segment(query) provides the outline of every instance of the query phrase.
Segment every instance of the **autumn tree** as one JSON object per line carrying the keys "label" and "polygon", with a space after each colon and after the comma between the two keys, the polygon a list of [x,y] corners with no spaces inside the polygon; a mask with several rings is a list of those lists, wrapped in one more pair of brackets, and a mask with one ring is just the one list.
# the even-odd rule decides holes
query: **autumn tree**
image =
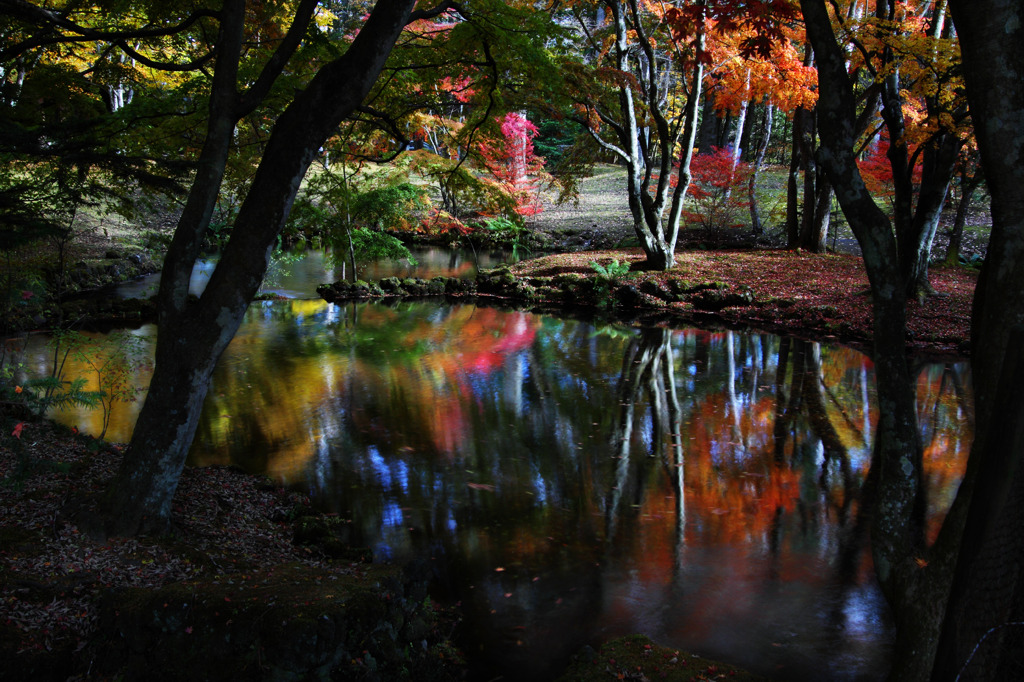
{"label": "autumn tree", "polygon": [[[4,19],[0,37],[0,204],[3,249],[7,250],[49,234],[65,241],[73,237],[73,219],[83,208],[100,206],[129,215],[138,190],[180,191],[189,167],[181,158],[179,141],[195,123],[189,107],[182,103],[180,64],[163,57],[171,52],[188,59],[172,37],[204,30],[212,14],[202,9],[170,16],[149,2],[98,2],[85,7],[74,5],[58,9],[12,0],[0,1],[0,14]],[[143,40],[160,46],[160,56],[141,55],[131,47]],[[191,66],[198,68],[207,63],[209,55],[196,54]],[[107,12],[119,14],[117,25],[104,19]],[[126,49],[102,49],[117,44]],[[146,136],[158,127],[161,134]]]}
{"label": "autumn tree", "polygon": [[544,160],[535,154],[533,140],[539,133],[538,129],[529,119],[519,112],[509,112],[501,119],[500,126],[501,138],[482,142],[479,149],[484,168],[497,184],[515,200],[515,210],[518,215],[534,215],[544,209],[539,201],[539,183],[544,175]]}
{"label": "autumn tree", "polygon": [[627,195],[636,234],[647,257],[646,267],[661,270],[672,268],[681,224],[682,207],[690,184],[690,168],[696,136],[699,104],[707,65],[711,59],[708,45],[716,36],[747,32],[740,42],[742,55],[770,54],[770,46],[781,38],[779,24],[789,16],[790,4],[782,0],[736,3],[725,0],[700,0],[696,2],[646,3],[635,0],[605,0],[601,2],[573,2],[567,7],[580,35],[579,56],[565,60],[568,94],[577,111],[575,118],[599,148],[612,155],[627,167]]}
{"label": "autumn tree", "polygon": [[984,175],[980,165],[980,158],[976,144],[969,141],[961,151],[957,165],[957,178],[951,191],[952,196],[956,198],[956,210],[953,223],[949,230],[947,247],[943,263],[946,266],[957,266],[960,262],[964,231],[972,208],[976,206],[977,193],[984,181]]}
{"label": "autumn tree", "polygon": [[[888,180],[892,188],[891,214],[903,279],[908,296],[917,297],[932,293],[928,278],[928,261],[959,153],[968,133],[961,126],[967,112],[959,73],[959,49],[945,15],[945,2],[883,2],[876,2],[873,14],[853,3],[845,11],[833,14],[841,43],[851,46],[848,53],[851,75],[860,103],[857,121],[864,131],[884,138]],[[870,137],[862,140],[862,149],[874,143]]]}
{"label": "autumn tree", "polygon": [[[719,36],[708,44],[709,63],[701,130],[725,114],[735,122],[735,132],[730,143],[734,166],[743,158],[754,158],[753,170],[748,182],[751,228],[755,234],[763,230],[755,192],[757,179],[770,142],[775,111],[780,111],[793,118],[795,131],[804,131],[806,114],[814,110],[816,75],[806,51],[801,47],[805,41],[802,27],[795,23],[779,22],[780,39],[765,43],[766,54],[752,54],[744,50],[745,40],[757,36],[753,27],[745,27],[736,33]],[[822,202],[817,199],[814,165],[801,161],[813,157],[812,150],[800,156],[800,150],[805,149],[805,140],[794,132],[794,157],[799,167],[791,171],[789,196],[791,200],[787,223],[792,223],[790,245],[820,250],[824,249],[824,237],[817,239],[808,238],[799,244],[797,171],[803,169],[810,183],[805,192],[805,231],[810,233],[810,226],[806,225]],[[746,123],[754,106],[759,104],[764,106],[761,145],[752,156],[749,149],[743,149],[745,134],[751,127]],[[700,156],[711,154],[711,146],[718,146],[707,140],[700,143]]]}
{"label": "autumn tree", "polygon": [[[820,156],[836,188],[844,212],[859,241],[871,284],[875,323],[875,359],[880,407],[875,463],[877,470],[873,547],[877,575],[897,621],[897,657],[892,675],[893,679],[925,679],[930,673],[937,650],[936,677],[956,677],[986,634],[994,632],[997,650],[1007,632],[995,632],[1018,618],[1020,599],[1012,590],[1021,553],[1019,543],[1005,543],[1009,528],[1019,529],[1019,432],[1005,429],[1004,409],[1016,417],[1020,407],[1015,398],[1019,376],[1019,344],[1013,343],[1013,331],[1024,315],[1024,281],[1014,251],[1020,248],[1020,153],[1007,153],[1008,146],[1022,147],[1022,139],[1013,117],[1021,108],[1022,91],[1016,75],[1022,64],[1019,40],[999,34],[995,27],[1014,26],[1018,34],[1021,7],[989,3],[983,9],[951,2],[966,57],[964,66],[971,109],[988,180],[993,183],[993,230],[986,264],[976,292],[972,334],[977,433],[964,483],[936,541],[928,547],[921,528],[920,451],[907,383],[903,325],[907,291],[906,263],[897,250],[901,233],[872,200],[856,162],[857,132],[853,83],[824,2],[805,0],[801,3],[819,70],[822,149]],[[995,680],[1010,657],[997,654],[978,668]],[[910,169],[902,152],[888,154],[894,168]],[[875,17],[891,21],[893,6],[881,1]],[[902,115],[890,110],[886,124],[891,135]],[[895,84],[879,84],[891,94]],[[947,611],[947,594],[952,580],[953,587]],[[1011,656],[1019,655],[1019,645],[1013,646]],[[945,644],[938,646],[940,627]],[[892,96],[884,106],[895,107]]]}
{"label": "autumn tree", "polygon": [[[689,167],[696,130],[697,110],[703,79],[703,61],[697,56],[704,49],[707,4],[701,0],[688,8],[690,24],[685,28],[681,17],[673,34],[664,7],[655,7],[633,0],[611,0],[603,2],[573,3],[569,9],[580,35],[579,55],[590,55],[583,59],[569,58],[564,66],[577,121],[599,148],[613,155],[627,167],[627,195],[635,231],[652,269],[664,270],[673,267],[683,202],[689,185]],[[680,9],[673,6],[669,9],[679,15]]]}

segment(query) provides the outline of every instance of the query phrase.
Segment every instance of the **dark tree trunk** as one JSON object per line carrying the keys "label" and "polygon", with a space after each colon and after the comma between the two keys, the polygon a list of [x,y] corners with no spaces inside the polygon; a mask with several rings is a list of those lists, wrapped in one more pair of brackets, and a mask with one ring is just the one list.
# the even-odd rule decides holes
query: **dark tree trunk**
{"label": "dark tree trunk", "polygon": [[[414,5],[414,0],[378,3],[346,53],[321,68],[306,88],[298,93],[276,122],[247,196],[241,205],[232,236],[203,295],[194,304],[187,299],[187,283],[219,186],[236,119],[245,109],[245,96],[235,94],[244,2],[225,2],[211,109],[211,121],[201,159],[200,170],[169,251],[158,301],[159,328],[154,376],[120,471],[109,489],[107,501],[108,530],[122,534],[163,530],[169,518],[170,506],[195,430],[213,368],[234,334],[265,273],[273,246],[303,177],[318,150],[337,125],[359,105],[376,80]],[[303,3],[306,22],[315,3]]]}
{"label": "dark tree trunk", "polygon": [[[802,240],[808,220],[807,207],[813,205],[813,194],[814,178],[807,175],[809,166],[813,166],[814,158],[808,156],[814,153],[814,127],[815,111],[799,106],[793,114],[791,155],[787,185],[787,248],[795,249],[804,245]],[[813,49],[809,42],[804,48],[804,66],[809,67],[813,62]],[[804,179],[803,211],[801,209],[799,187],[799,175],[802,171]],[[811,199],[807,198],[809,188]]]}
{"label": "dark tree trunk", "polygon": [[787,178],[787,203],[786,222],[787,248],[794,249],[799,246],[800,227],[799,216],[799,177],[801,158],[799,142],[799,130],[802,124],[800,118],[807,112],[801,107],[794,112],[793,118],[791,151],[789,167]]}
{"label": "dark tree trunk", "polygon": [[814,253],[824,253],[826,249],[826,241],[831,212],[832,187],[823,169],[819,168],[815,160],[817,135],[816,128],[817,109],[805,113],[804,130],[800,140],[800,150],[804,180],[799,237],[799,247]]}
{"label": "dark tree trunk", "polygon": [[[934,291],[928,280],[928,264],[934,239],[961,143],[956,132],[941,132],[927,144],[923,158],[922,178],[915,205],[913,174],[914,164],[907,142],[899,69],[891,48],[884,48],[882,57],[889,70],[881,89],[882,108],[881,112],[889,137],[888,157],[891,165],[895,196],[894,203],[894,218],[901,268],[908,297],[921,297]],[[896,12],[895,0],[877,2],[877,16],[882,19],[893,20]],[[934,98],[930,98],[928,104],[931,113],[937,118],[939,114]]]}
{"label": "dark tree trunk", "polygon": [[960,259],[964,229],[966,225],[968,213],[972,204],[974,195],[983,180],[979,169],[974,175],[967,177],[966,172],[962,170],[960,184],[960,198],[951,230],[944,260],[945,266],[954,266],[958,264]]}
{"label": "dark tree trunk", "polygon": [[814,233],[814,223],[817,170],[814,154],[816,138],[815,121],[817,113],[814,109],[806,113],[802,120],[803,124],[799,139],[800,143],[801,169],[803,176],[803,187],[799,244],[801,248],[812,250],[816,241]]}
{"label": "dark tree trunk", "polygon": [[[812,228],[815,186],[814,170],[815,162],[813,157],[814,143],[814,120],[816,115],[814,110],[808,110],[801,107],[794,112],[793,121],[793,148],[787,187],[787,244],[789,248],[805,247]],[[802,192],[799,190],[802,177]]]}
{"label": "dark tree trunk", "polygon": [[714,91],[708,90],[705,94],[703,101],[701,112],[701,118],[698,137],[698,153],[702,155],[712,153],[712,147],[716,145],[718,140],[718,131],[720,124],[720,120],[714,108],[715,104]]}
{"label": "dark tree trunk", "polygon": [[925,152],[921,185],[918,194],[917,203],[908,231],[901,243],[901,266],[906,284],[908,297],[919,297],[934,292],[928,280],[928,266],[934,240],[941,218],[961,143],[957,134],[946,133],[939,136]]}
{"label": "dark tree trunk", "polygon": [[916,416],[914,386],[906,360],[905,292],[891,224],[867,191],[855,162],[856,112],[852,85],[823,0],[800,0],[817,63],[819,83],[818,120],[821,143],[817,158],[828,174],[843,211],[859,242],[871,288],[873,311],[873,346],[879,413],[876,431],[873,469],[878,471],[873,507],[872,548],[876,572],[882,591],[892,608],[897,626],[897,650],[901,652],[893,672],[893,679],[924,679],[932,663],[942,601],[935,586],[941,582],[926,580],[919,559],[926,556],[922,475],[923,458]]}
{"label": "dark tree trunk", "polygon": [[817,176],[815,202],[813,208],[814,217],[811,234],[806,248],[816,253],[822,253],[826,252],[828,231],[830,226],[832,201],[834,195],[830,181],[823,169],[819,169]]}
{"label": "dark tree trunk", "polygon": [[973,491],[932,679],[953,679],[964,669],[965,679],[994,680],[1019,678],[1023,640],[1019,623],[1024,621],[1024,544],[1022,538],[1024,499],[1024,411],[1019,383],[1024,380],[1024,260],[1019,256],[1024,245],[1024,102],[1024,4],[1019,0],[950,0],[949,4],[961,46],[968,99],[992,204],[992,231],[988,251],[975,292],[972,326],[972,372],[975,396],[976,434],[962,490]]}
{"label": "dark tree trunk", "polygon": [[758,175],[762,168],[771,137],[774,109],[773,105],[766,103],[764,111],[764,120],[762,130],[762,139],[758,150],[749,182],[748,192],[750,204],[751,226],[753,234],[760,235],[765,231],[760,215],[756,192],[756,184]]}
{"label": "dark tree trunk", "polygon": [[[999,422],[989,421],[989,431],[984,440],[988,449],[975,481],[945,621],[933,672],[933,680],[1018,680],[1024,667],[1024,532],[1024,427],[1024,350],[1024,327],[1017,327],[1002,362],[1004,375],[995,393],[1000,405]],[[979,452],[972,448],[972,459]]]}

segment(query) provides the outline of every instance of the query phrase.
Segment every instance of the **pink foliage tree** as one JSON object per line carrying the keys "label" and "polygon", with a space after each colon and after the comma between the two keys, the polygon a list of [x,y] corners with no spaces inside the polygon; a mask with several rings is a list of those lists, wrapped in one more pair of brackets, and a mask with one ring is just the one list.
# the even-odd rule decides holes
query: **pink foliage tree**
{"label": "pink foliage tree", "polygon": [[517,213],[522,216],[535,215],[543,210],[540,198],[540,180],[544,173],[544,159],[535,154],[533,140],[538,134],[538,128],[523,115],[516,112],[509,112],[501,121],[501,139],[480,144],[480,152],[484,166],[492,178],[502,189],[515,198]]}

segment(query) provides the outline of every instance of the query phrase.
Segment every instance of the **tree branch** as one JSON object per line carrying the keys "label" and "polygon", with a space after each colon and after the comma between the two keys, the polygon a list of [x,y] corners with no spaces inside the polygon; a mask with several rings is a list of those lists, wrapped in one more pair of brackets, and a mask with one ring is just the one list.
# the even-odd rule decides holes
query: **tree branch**
{"label": "tree branch", "polygon": [[[129,40],[170,36],[175,35],[191,27],[203,18],[219,18],[220,13],[210,10],[197,10],[176,25],[165,27],[144,27],[136,29],[119,31],[104,31],[82,26],[69,20],[55,12],[23,0],[0,0],[0,16],[4,15],[27,22],[44,30],[44,34],[35,36],[0,51],[0,61],[6,61],[32,49],[56,44],[95,41],[108,42],[119,44]],[[66,33],[51,33],[59,29]]]}
{"label": "tree branch", "polygon": [[283,39],[273,54],[265,65],[256,81],[240,98],[238,116],[243,116],[250,112],[265,98],[273,83],[280,74],[299,46],[312,18],[314,10],[318,4],[318,0],[302,0],[295,13],[295,18]]}

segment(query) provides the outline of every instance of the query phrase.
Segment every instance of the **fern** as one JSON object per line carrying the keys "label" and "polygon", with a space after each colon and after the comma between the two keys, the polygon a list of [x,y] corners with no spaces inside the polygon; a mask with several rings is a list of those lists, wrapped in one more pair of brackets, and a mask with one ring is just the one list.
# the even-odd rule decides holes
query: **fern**
{"label": "fern", "polygon": [[599,279],[609,282],[614,282],[628,275],[630,271],[630,264],[627,262],[620,263],[618,259],[614,259],[606,266],[594,261],[590,262],[590,267],[595,271]]}

